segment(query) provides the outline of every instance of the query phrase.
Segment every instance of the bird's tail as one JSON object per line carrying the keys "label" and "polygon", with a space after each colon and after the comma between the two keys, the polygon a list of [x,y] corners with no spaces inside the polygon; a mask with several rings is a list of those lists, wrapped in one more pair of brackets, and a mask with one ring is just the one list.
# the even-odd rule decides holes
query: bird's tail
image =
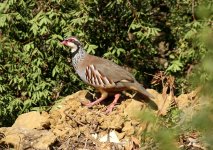
{"label": "bird's tail", "polygon": [[147,91],[141,84],[139,84],[135,87],[136,86],[130,88],[146,96],[151,99],[154,99],[154,96]]}

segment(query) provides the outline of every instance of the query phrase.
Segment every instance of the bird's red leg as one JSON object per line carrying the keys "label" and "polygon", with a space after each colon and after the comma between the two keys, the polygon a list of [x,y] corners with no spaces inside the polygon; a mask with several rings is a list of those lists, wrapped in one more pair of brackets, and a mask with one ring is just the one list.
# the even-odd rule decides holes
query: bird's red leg
{"label": "bird's red leg", "polygon": [[108,113],[112,112],[112,111],[114,107],[121,95],[122,94],[115,94],[115,96],[113,97],[115,97],[113,101],[107,108],[106,113]]}
{"label": "bird's red leg", "polygon": [[101,97],[94,101],[87,104],[86,105],[86,106],[91,107],[99,103],[105,99],[107,98],[108,94],[108,93],[102,90],[100,90],[101,94]]}

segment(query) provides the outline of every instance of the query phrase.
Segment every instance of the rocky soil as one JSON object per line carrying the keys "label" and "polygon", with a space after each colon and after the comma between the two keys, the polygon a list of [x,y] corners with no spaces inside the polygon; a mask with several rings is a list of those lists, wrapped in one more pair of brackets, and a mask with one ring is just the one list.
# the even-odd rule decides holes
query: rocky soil
{"label": "rocky soil", "polygon": [[[151,128],[148,122],[141,117],[142,114],[149,112],[155,116],[165,116],[174,103],[180,109],[185,109],[192,103],[196,103],[195,97],[197,92],[192,92],[188,94],[184,94],[177,97],[171,95],[162,95],[153,90],[147,90],[157,98],[154,101],[146,100],[140,96],[136,95],[132,98],[127,96],[123,96],[121,101],[117,104],[115,108],[110,114],[106,114],[105,112],[107,104],[96,105],[92,108],[87,108],[81,104],[95,99],[86,91],[80,91],[64,98],[59,102],[55,104],[49,112],[38,112],[34,111],[20,115],[11,127],[4,127],[0,128],[0,149],[8,149],[12,148],[20,150],[24,149],[31,150],[45,150],[49,149],[64,150],[74,149],[79,150],[95,150],[93,149],[101,150],[123,150],[144,149],[141,144],[142,133],[146,130],[150,130]],[[185,144],[179,142],[180,146]],[[110,98],[106,102],[110,103]]]}

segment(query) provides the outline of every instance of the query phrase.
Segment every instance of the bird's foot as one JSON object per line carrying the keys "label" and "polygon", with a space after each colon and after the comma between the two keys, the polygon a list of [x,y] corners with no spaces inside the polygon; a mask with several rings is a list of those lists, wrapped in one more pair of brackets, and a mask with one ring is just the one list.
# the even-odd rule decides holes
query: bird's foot
{"label": "bird's foot", "polygon": [[105,114],[107,114],[111,113],[113,109],[115,106],[116,105],[111,105],[111,104],[107,107],[107,111],[106,109]]}
{"label": "bird's foot", "polygon": [[92,102],[90,102],[83,105],[87,106],[89,108],[93,107],[93,106],[97,104],[93,102],[95,102],[96,101]]}
{"label": "bird's foot", "polygon": [[111,112],[112,112],[112,111],[115,106],[115,105],[120,97],[122,95],[120,94],[115,94],[115,96],[113,97],[115,97],[113,101],[107,108],[106,112],[105,113],[107,114]]}
{"label": "bird's foot", "polygon": [[[122,94],[115,94],[113,102],[108,106],[106,112],[105,113],[107,114],[111,112],[112,112],[113,109],[115,105],[119,99],[121,95]],[[106,98],[104,97],[100,97],[100,98],[92,102],[86,103],[87,104],[83,103],[83,105],[84,105],[88,107],[88,108],[92,107],[97,104],[104,100]]]}
{"label": "bird's foot", "polygon": [[89,103],[85,104],[84,105],[90,108],[91,107],[99,103],[105,99],[106,99],[106,98],[108,95],[108,93],[102,90],[100,90],[101,94],[101,97],[94,101]]}
{"label": "bird's foot", "polygon": [[91,107],[99,103],[105,99],[105,97],[100,97],[100,98],[92,102],[90,102],[86,104],[83,104],[86,106],[90,108]]}

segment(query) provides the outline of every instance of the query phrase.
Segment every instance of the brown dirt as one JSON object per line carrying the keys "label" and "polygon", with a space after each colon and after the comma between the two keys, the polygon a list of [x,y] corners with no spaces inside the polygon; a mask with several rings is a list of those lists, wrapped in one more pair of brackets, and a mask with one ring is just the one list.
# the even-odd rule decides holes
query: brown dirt
{"label": "brown dirt", "polygon": [[[148,122],[140,119],[140,114],[148,110],[152,112],[155,115],[165,115],[169,109],[174,98],[173,98],[168,95],[166,99],[162,99],[162,95],[153,90],[149,90],[150,93],[154,95],[156,99],[152,101],[142,100],[142,98],[137,95],[132,99],[124,96],[123,99],[110,114],[105,114],[106,105],[97,105],[92,108],[88,108],[82,105],[83,102],[86,102],[92,99],[89,95],[87,91],[80,91],[72,95],[66,97],[56,104],[54,106],[49,113],[45,112],[31,112],[20,115],[15,122],[12,127],[0,128],[0,149],[5,148],[14,147],[15,149],[42,150],[48,149],[67,150],[71,149],[82,150],[95,150],[93,149],[102,150],[122,150],[141,149],[141,135],[144,130],[148,130]],[[189,105],[188,99],[193,96],[193,93],[187,95],[183,95],[176,98],[177,107],[183,108]]]}

